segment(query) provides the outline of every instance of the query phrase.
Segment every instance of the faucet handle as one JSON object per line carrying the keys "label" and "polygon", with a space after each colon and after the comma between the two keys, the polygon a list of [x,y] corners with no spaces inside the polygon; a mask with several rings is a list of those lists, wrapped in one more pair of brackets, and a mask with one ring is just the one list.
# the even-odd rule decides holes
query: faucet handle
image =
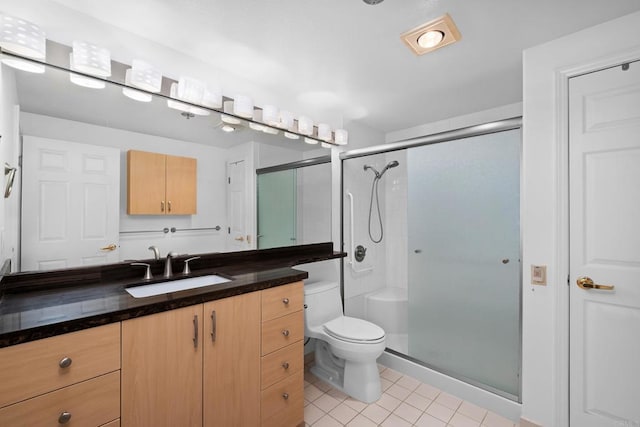
{"label": "faucet handle", "polygon": [[146,267],[146,271],[144,276],[144,280],[149,280],[153,278],[150,268],[151,267],[150,264],[146,263],[135,262],[130,264],[132,266],[142,266]]}
{"label": "faucet handle", "polygon": [[183,274],[186,275],[190,274],[191,272],[189,265],[189,262],[195,260],[200,259],[200,256],[196,256],[187,259],[184,261],[185,265],[184,267]]}

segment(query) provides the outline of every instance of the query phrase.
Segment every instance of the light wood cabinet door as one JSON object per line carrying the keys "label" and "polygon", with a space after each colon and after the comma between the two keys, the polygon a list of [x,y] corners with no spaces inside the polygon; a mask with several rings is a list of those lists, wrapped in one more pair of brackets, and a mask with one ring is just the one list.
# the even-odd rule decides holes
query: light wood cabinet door
{"label": "light wood cabinet door", "polygon": [[120,372],[113,372],[96,378],[76,384],[30,399],[0,409],[0,426],[56,426],[61,425],[97,427],[118,418],[120,414]]}
{"label": "light wood cabinet door", "polygon": [[134,150],[128,150],[127,155],[127,213],[141,215],[188,215],[197,213],[197,160],[193,158],[174,156]]}
{"label": "light wood cabinet door", "polygon": [[292,375],[262,391],[262,404],[261,423],[262,427],[273,427],[296,426],[302,423],[304,418],[304,399],[303,370],[297,373]]}
{"label": "light wood cabinet door", "polygon": [[276,287],[268,289],[262,291],[262,320],[266,321],[280,317],[302,310],[304,302],[303,286],[303,282],[299,281],[291,284]]}
{"label": "light wood cabinet door", "polygon": [[183,426],[196,427],[202,425],[202,371],[203,339],[202,304],[137,318],[122,322],[122,407],[121,422],[124,427],[167,426]]}
{"label": "light wood cabinet door", "polygon": [[252,427],[260,425],[260,336],[261,328],[260,291],[214,301],[204,305],[205,324],[204,369],[204,423],[205,427],[222,426]]}
{"label": "light wood cabinet door", "polygon": [[298,311],[288,315],[264,322],[262,326],[262,355],[266,355],[272,352],[301,340],[304,338],[304,320],[302,311]]}
{"label": "light wood cabinet door", "polygon": [[167,208],[166,213],[173,215],[182,215],[195,214],[197,211],[197,163],[196,159],[192,158],[172,156],[166,155],[166,194]]}
{"label": "light wood cabinet door", "polygon": [[158,215],[165,214],[166,206],[165,194],[166,186],[166,156],[162,154],[132,150],[127,151],[127,214],[134,214]]}
{"label": "light wood cabinet door", "polygon": [[116,323],[8,347],[0,348],[0,407],[10,404],[100,375],[120,369],[120,324]]}

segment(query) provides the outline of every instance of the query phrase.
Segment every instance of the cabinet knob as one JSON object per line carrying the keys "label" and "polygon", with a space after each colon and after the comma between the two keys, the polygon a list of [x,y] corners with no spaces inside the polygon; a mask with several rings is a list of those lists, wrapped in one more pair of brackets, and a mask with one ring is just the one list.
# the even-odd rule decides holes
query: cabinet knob
{"label": "cabinet knob", "polygon": [[282,302],[284,303],[282,304],[288,305],[289,303],[289,299],[285,297],[286,298],[283,298]]}
{"label": "cabinet knob", "polygon": [[282,396],[284,400],[288,400],[289,396],[289,394],[285,392],[285,393],[282,394]]}
{"label": "cabinet knob", "polygon": [[59,361],[59,364],[60,368],[68,368],[72,363],[72,359],[69,357],[65,357]]}
{"label": "cabinet knob", "polygon": [[59,415],[58,422],[60,424],[65,424],[69,422],[71,418],[71,413],[69,412],[64,411]]}
{"label": "cabinet knob", "polygon": [[288,329],[287,331],[286,329],[282,331],[283,336],[288,337],[290,333]]}
{"label": "cabinet knob", "polygon": [[284,362],[283,364],[282,362],[282,366],[286,371],[289,367],[289,363],[288,362]]}

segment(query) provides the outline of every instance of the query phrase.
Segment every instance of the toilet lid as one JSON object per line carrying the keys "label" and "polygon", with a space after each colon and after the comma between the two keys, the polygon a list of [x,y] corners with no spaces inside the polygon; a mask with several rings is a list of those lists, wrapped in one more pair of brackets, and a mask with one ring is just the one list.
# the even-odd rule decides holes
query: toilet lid
{"label": "toilet lid", "polygon": [[377,341],[385,337],[385,333],[383,329],[372,323],[364,320],[346,316],[342,316],[332,320],[324,324],[325,331],[336,338],[347,341],[358,342],[366,342]]}

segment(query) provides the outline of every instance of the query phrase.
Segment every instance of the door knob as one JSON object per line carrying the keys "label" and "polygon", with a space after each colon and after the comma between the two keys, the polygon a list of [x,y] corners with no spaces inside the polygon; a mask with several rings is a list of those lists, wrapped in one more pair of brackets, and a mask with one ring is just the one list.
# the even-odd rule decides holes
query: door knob
{"label": "door knob", "polygon": [[615,286],[611,285],[605,285],[595,284],[591,278],[587,277],[579,277],[577,280],[577,284],[580,288],[589,290],[590,289],[609,290],[613,290]]}
{"label": "door knob", "polygon": [[113,251],[118,247],[114,244],[111,244],[104,247],[100,248],[101,251]]}

